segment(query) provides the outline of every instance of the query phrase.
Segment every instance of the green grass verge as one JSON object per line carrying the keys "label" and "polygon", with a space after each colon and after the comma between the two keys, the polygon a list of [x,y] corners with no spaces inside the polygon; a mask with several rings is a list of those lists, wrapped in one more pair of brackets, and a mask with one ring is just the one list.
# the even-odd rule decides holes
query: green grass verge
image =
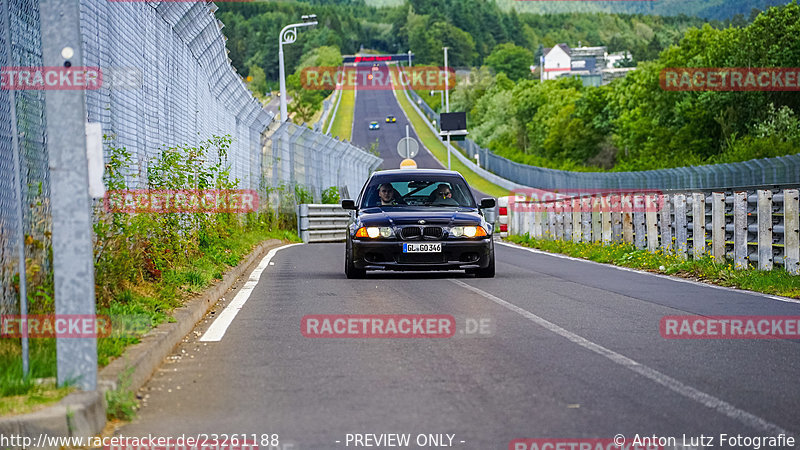
{"label": "green grass verge", "polygon": [[352,138],[351,134],[353,125],[355,101],[355,93],[353,89],[345,89],[341,91],[341,98],[337,112],[331,130],[331,135],[340,139],[350,141]]}
{"label": "green grass verge", "polygon": [[[326,132],[330,123],[333,117],[333,111],[331,111],[326,118],[325,122],[323,123],[322,132]],[[342,91],[334,91],[329,98],[333,100],[332,109],[336,109],[336,102],[338,101],[338,97]]]}
{"label": "green grass verge", "polygon": [[715,260],[714,256],[705,256],[701,258],[684,260],[675,255],[664,254],[660,249],[654,253],[636,248],[630,244],[616,243],[604,245],[600,243],[582,243],[530,238],[527,234],[523,236],[509,236],[507,240],[521,245],[540,249],[548,252],[565,254],[570,256],[669,275],[674,275],[723,286],[800,299],[800,277],[791,275],[781,268],[777,268],[770,271],[761,271],[754,269],[736,270],[731,262]]}
{"label": "green grass verge", "polygon": [[[108,337],[97,338],[98,364],[102,367],[121,354],[128,346],[139,342],[140,336],[161,323],[174,320],[171,315],[172,310],[182,305],[188,298],[201,292],[221,279],[225,272],[238,264],[260,243],[268,239],[277,239],[296,242],[300,241],[295,232],[283,230],[257,230],[229,235],[203,250],[203,254],[163,272],[162,276],[157,282],[145,281],[125,287],[106,307],[98,307],[97,314],[110,316],[114,324],[114,318],[130,318],[136,320],[138,335],[119,337]],[[17,339],[0,339],[0,414],[21,414],[56,402],[71,391],[69,387],[57,388],[52,381],[42,383],[41,379],[53,379],[56,375],[56,357],[55,338],[31,338],[29,352],[30,368],[28,377],[22,377],[21,352],[21,342]]]}
{"label": "green grass verge", "polygon": [[[426,119],[418,115],[401,89],[396,89],[395,92],[400,106],[404,110],[421,141],[423,145],[431,151],[436,159],[446,166],[447,156],[447,149],[445,145],[438,136],[433,133],[424,122]],[[451,169],[457,171],[463,175],[471,187],[491,196],[496,197],[505,196],[509,195],[509,191],[488,181],[471,170],[455,156],[451,156]],[[458,151],[455,147],[453,151]]]}

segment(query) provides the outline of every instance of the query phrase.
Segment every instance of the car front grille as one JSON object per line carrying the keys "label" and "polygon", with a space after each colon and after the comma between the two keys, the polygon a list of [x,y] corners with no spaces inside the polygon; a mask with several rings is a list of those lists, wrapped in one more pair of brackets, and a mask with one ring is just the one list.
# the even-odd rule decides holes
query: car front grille
{"label": "car front grille", "polygon": [[443,228],[439,226],[427,226],[423,227],[419,226],[407,226],[401,229],[400,236],[405,240],[409,240],[420,239],[422,236],[426,239],[441,239],[444,234]]}
{"label": "car front grille", "polygon": [[417,239],[421,236],[422,232],[421,227],[413,226],[404,227],[401,231],[401,237],[404,239]]}
{"label": "car front grille", "polygon": [[440,239],[443,235],[443,228],[436,226],[428,226],[423,229],[423,236],[426,238]]}

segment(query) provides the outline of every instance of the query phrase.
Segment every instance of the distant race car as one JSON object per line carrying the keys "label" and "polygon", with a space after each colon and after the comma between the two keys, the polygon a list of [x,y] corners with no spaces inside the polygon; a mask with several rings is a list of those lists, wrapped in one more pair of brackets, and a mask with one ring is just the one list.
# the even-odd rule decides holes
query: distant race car
{"label": "distant race car", "polygon": [[395,123],[396,121],[396,117],[392,115],[387,115],[385,121],[386,119],[386,123]]}
{"label": "distant race car", "polygon": [[379,68],[378,64],[374,64],[372,68],[373,73],[374,71],[378,71],[379,69]]}
{"label": "distant race car", "polygon": [[342,208],[355,211],[348,225],[345,250],[345,271],[347,278],[363,278],[368,270],[464,270],[481,278],[495,277],[495,259],[493,239],[493,225],[486,221],[483,210],[495,208],[495,198],[484,198],[477,202],[463,177],[457,172],[429,169],[400,169],[375,172],[366,182],[357,200],[347,199],[341,201]]}
{"label": "distant race car", "polygon": [[377,121],[373,121],[369,123],[369,130],[378,130],[380,127],[378,122]]}

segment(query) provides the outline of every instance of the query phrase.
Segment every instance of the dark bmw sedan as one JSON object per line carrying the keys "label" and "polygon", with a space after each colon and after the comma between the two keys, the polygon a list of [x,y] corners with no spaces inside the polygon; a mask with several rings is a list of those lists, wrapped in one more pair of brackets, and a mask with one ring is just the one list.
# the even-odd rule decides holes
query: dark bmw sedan
{"label": "dark bmw sedan", "polygon": [[458,172],[427,169],[401,169],[375,172],[365,184],[357,200],[342,200],[342,208],[355,211],[349,225],[346,244],[345,271],[348,278],[363,278],[367,270],[464,270],[479,277],[494,277],[495,263],[492,227],[484,218],[483,209],[495,207],[494,198],[484,198],[477,204],[465,180]]}

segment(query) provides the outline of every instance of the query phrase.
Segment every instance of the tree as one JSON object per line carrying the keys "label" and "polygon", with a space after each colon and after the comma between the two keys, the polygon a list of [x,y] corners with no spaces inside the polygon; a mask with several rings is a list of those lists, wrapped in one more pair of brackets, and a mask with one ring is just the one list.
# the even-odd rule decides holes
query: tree
{"label": "tree", "polygon": [[486,59],[486,64],[490,67],[497,73],[505,73],[511,80],[516,81],[521,79],[530,77],[530,65],[534,63],[534,57],[531,51],[525,48],[516,45],[512,43],[504,43],[495,47],[491,54]]}

